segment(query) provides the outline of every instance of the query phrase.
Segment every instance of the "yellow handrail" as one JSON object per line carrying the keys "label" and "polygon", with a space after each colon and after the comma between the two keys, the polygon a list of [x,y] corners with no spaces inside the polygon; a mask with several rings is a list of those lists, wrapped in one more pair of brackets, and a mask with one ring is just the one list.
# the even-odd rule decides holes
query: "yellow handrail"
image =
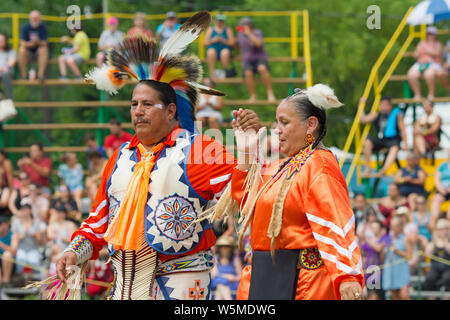
{"label": "yellow handrail", "polygon": [[[344,146],[342,155],[339,164],[341,169],[345,161],[346,155],[348,152],[357,128],[357,123],[359,123],[361,115],[363,111],[365,106],[365,102],[369,95],[374,82],[375,77],[378,72],[379,68],[384,61],[387,55],[403,30],[406,24],[406,20],[413,8],[414,7],[410,7],[400,23],[396,30],[372,68],[370,73],[369,78],[363,93],[362,98],[364,98],[359,104],[355,119],[350,130],[348,137]],[[364,141],[363,136],[360,140]]]}
{"label": "yellow handrail", "polygon": [[[291,33],[290,37],[265,37],[264,41],[268,43],[291,43],[291,57],[294,58],[298,57],[298,43],[303,43],[308,49],[304,48],[304,52],[309,51],[309,24],[307,18],[308,10],[300,11],[225,11],[221,13],[233,17],[249,16],[254,17],[283,17],[290,16],[291,29]],[[28,14],[22,13],[0,13],[0,18],[12,18],[12,26],[13,33],[11,41],[15,50],[18,51],[19,41],[19,19],[28,19]],[[109,13],[96,13],[88,15],[80,15],[78,19],[83,20],[103,19],[104,24],[108,17],[113,16],[123,19],[134,19],[135,14],[121,13]],[[67,16],[55,16],[41,15],[41,21],[63,22],[67,20]],[[303,37],[298,37],[298,16],[303,16],[304,20],[303,27]],[[165,14],[147,14],[146,17],[149,20],[158,20],[165,19]],[[180,18],[186,18],[191,16],[196,12],[182,12],[176,14]],[[201,39],[195,41],[199,43],[199,57],[204,57],[204,50]],[[59,42],[59,37],[50,37],[49,42],[54,43]],[[98,38],[91,38],[89,42],[94,43],[98,42]],[[210,13],[213,17],[219,13],[214,11]],[[306,62],[309,59],[305,57]]]}
{"label": "yellow handrail", "polygon": [[303,45],[305,61],[305,68],[307,76],[306,85],[306,87],[310,87],[313,83],[313,79],[311,63],[310,43],[309,30],[309,15],[308,10],[303,10],[302,15],[303,13],[303,31],[304,41]]}
{"label": "yellow handrail", "polygon": [[[414,39],[418,38],[423,39],[426,25],[421,25],[420,32],[416,32],[414,27],[410,26],[408,36],[397,53],[395,57],[379,83],[378,82],[378,75],[380,66],[384,61],[387,55],[391,50],[395,42],[405,27],[407,18],[412,10],[412,6],[407,12],[372,69],[367,83],[361,100],[358,106],[358,110],[353,124],[343,150],[343,155],[340,160],[339,164],[342,169],[344,163],[346,154],[347,154],[354,137],[356,135],[357,139],[355,139],[355,153],[348,171],[346,179],[347,184],[349,184],[356,166],[358,165],[364,142],[368,135],[371,125],[370,123],[365,125],[362,133],[360,133],[360,126],[359,124],[360,118],[365,106],[365,102],[370,93],[371,86],[373,87],[374,95],[374,101],[370,112],[374,112],[378,109],[381,97],[381,93],[387,83]],[[360,178],[358,174],[358,182]]]}

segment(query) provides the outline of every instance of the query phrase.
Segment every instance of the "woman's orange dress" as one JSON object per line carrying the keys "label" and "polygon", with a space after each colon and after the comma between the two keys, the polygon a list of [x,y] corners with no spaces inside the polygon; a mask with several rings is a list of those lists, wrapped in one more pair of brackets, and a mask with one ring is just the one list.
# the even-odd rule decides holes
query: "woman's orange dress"
{"label": "woman's orange dress", "polygon": [[[344,281],[358,281],[363,287],[364,281],[361,256],[355,236],[355,225],[353,212],[350,204],[345,180],[334,155],[328,150],[318,149],[306,161],[300,171],[293,176],[291,186],[285,199],[281,231],[275,242],[275,249],[296,249],[317,248],[323,261],[320,267],[313,269],[300,268],[299,273],[295,299],[302,300],[321,300],[340,299],[339,288],[340,283]],[[253,251],[270,251],[271,240],[267,235],[273,204],[283,179],[279,178],[270,184],[260,196],[256,203],[254,215],[251,224],[251,247]],[[243,199],[244,181],[248,173],[235,169],[232,175],[232,197],[240,203]],[[247,266],[243,271],[236,299],[247,300],[250,286],[251,266]],[[263,177],[260,187],[278,170],[282,161],[277,161],[264,168],[262,173]]]}

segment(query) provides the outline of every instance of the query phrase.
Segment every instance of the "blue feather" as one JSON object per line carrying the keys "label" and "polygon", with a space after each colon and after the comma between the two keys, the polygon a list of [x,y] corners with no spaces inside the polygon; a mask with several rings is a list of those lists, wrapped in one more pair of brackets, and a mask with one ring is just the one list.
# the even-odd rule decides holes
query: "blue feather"
{"label": "blue feather", "polygon": [[194,107],[190,104],[189,100],[186,95],[182,92],[178,90],[176,90],[177,104],[177,112],[180,122],[182,128],[187,130],[193,133],[195,132],[193,115]]}

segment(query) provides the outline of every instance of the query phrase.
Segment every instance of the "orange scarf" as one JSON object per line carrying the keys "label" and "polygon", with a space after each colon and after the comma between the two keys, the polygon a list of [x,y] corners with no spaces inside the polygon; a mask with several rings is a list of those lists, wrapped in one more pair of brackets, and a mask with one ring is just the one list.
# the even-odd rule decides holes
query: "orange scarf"
{"label": "orange scarf", "polygon": [[141,156],[141,160],[136,164],[127,188],[126,194],[120,206],[118,211],[106,232],[104,238],[108,243],[113,244],[114,250],[133,250],[138,251],[144,243],[144,237],[145,219],[144,214],[145,206],[149,189],[149,181],[151,172],[158,154],[166,144],[160,143],[152,148],[151,151],[147,151],[140,142],[138,146]]}

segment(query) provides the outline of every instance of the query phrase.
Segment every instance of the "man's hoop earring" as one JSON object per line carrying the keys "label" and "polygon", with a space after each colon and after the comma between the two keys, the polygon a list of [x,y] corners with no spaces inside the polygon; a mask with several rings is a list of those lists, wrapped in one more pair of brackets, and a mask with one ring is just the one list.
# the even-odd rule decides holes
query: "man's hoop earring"
{"label": "man's hoop earring", "polygon": [[313,144],[315,140],[312,134],[306,134],[305,139],[304,139],[306,144],[309,145]]}

